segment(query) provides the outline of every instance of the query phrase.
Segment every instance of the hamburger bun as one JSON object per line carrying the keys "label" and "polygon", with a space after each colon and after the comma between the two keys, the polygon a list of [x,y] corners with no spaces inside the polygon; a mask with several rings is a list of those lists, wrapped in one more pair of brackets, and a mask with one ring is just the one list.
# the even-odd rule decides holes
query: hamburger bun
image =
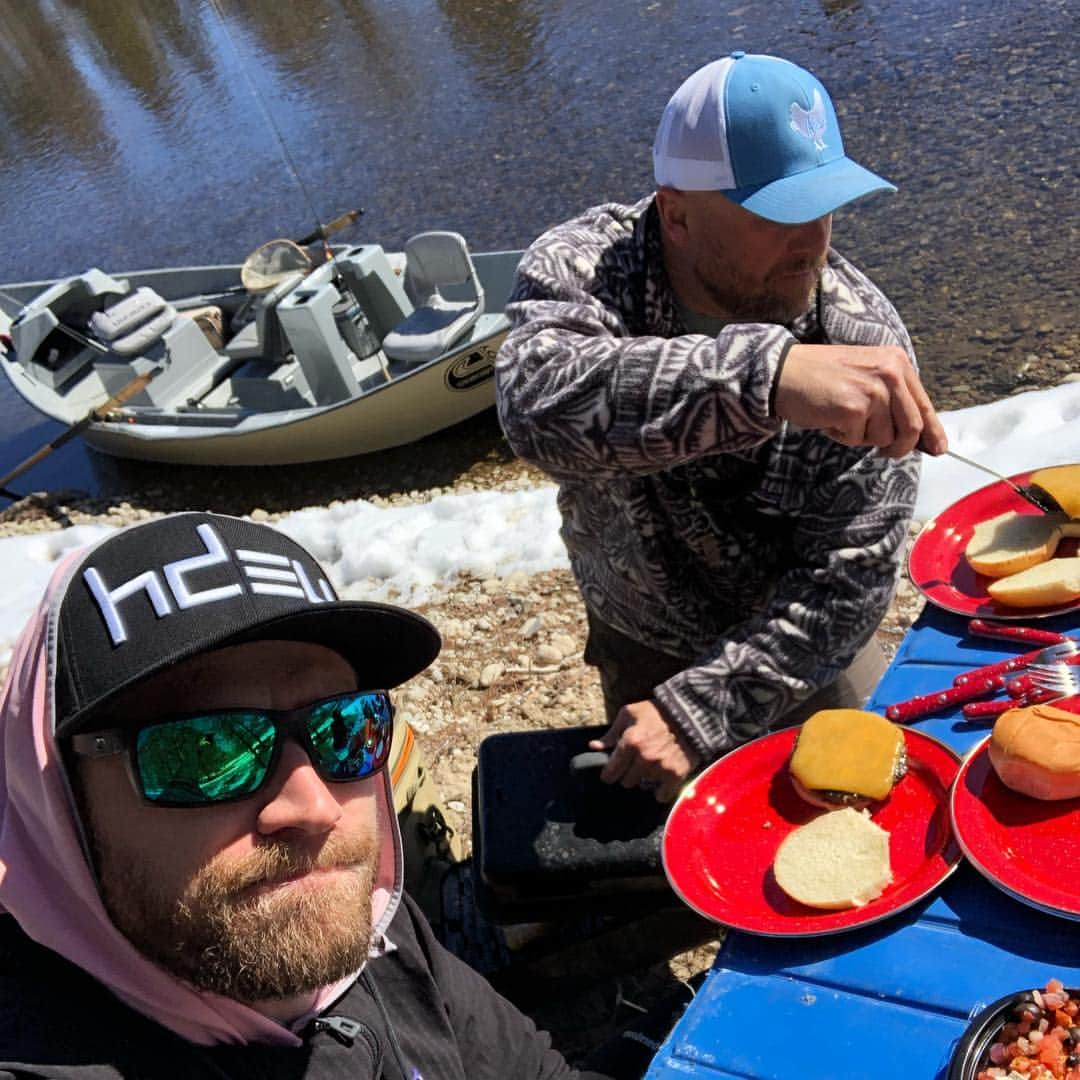
{"label": "hamburger bun", "polygon": [[860,809],[887,798],[896,782],[906,774],[906,743],[901,729],[877,713],[853,709],[821,710],[807,719],[800,729],[789,763],[789,771],[795,791],[809,803],[829,809],[845,806]]}
{"label": "hamburger bun", "polygon": [[965,550],[967,562],[975,572],[990,577],[999,578],[1015,574],[1052,558],[1062,538],[1062,527],[1066,520],[1062,515],[1022,514],[1010,511],[976,525]]}
{"label": "hamburger bun", "polygon": [[873,822],[865,811],[844,808],[825,813],[792,831],[781,843],[773,862],[773,871],[777,884],[788,896],[807,906],[824,909],[840,909],[861,906],[879,896],[892,879],[889,852],[889,834]]}
{"label": "hamburger bun", "polygon": [[1070,518],[1080,518],[1080,465],[1070,464],[1045,468],[1034,471],[1029,478],[1029,482],[1038,485],[1051,494]]}
{"label": "hamburger bun", "polygon": [[1024,608],[1068,603],[1080,597],[1080,557],[1064,557],[1051,559],[1015,574],[995,580],[988,585],[987,591],[991,598],[1006,606]]}
{"label": "hamburger bun", "polygon": [[1049,704],[1013,709],[1004,713],[996,720],[988,747],[989,761],[1004,785],[1017,792],[1041,800],[1051,801],[1080,797],[1080,715]]}

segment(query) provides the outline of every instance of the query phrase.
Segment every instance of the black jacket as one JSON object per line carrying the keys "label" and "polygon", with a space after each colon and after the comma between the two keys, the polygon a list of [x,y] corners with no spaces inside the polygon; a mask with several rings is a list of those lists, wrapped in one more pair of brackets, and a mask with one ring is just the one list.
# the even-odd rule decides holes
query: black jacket
{"label": "black jacket", "polygon": [[298,1049],[264,1045],[202,1047],[189,1042],[125,1005],[85,972],[25,936],[13,918],[0,915],[0,1079],[42,1077],[76,1080],[239,1078],[300,1080],[602,1080],[601,1074],[574,1072],[527,1017],[495,992],[483,978],[439,945],[416,906],[406,898],[392,921],[388,935],[398,949],[370,963],[350,989],[303,1032],[304,1043]]}

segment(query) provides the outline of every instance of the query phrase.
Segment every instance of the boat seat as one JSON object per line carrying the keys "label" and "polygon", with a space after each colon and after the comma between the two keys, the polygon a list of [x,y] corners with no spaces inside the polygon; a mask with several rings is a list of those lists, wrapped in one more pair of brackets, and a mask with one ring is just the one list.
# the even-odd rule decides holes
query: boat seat
{"label": "boat seat", "polygon": [[91,335],[107,345],[110,354],[97,360],[95,367],[107,391],[113,393],[155,362],[161,367],[143,390],[129,399],[129,405],[173,409],[197,400],[213,386],[223,370],[235,361],[216,352],[198,325],[191,319],[178,316],[176,310],[153,290],[143,286],[90,317],[88,328]]}
{"label": "boat seat", "polygon": [[[389,359],[412,365],[431,361],[446,351],[469,330],[483,311],[484,295],[463,237],[455,232],[433,231],[415,235],[406,244],[405,290],[414,306],[414,311],[383,338],[383,351]],[[472,300],[452,300],[443,295],[442,289],[456,286],[471,290]]]}
{"label": "boat seat", "polygon": [[133,357],[144,353],[160,340],[176,319],[177,310],[150,288],[143,286],[101,311],[94,313],[89,321],[89,330],[92,336],[107,346],[112,353],[123,358]]}
{"label": "boat seat", "polygon": [[235,360],[264,359],[271,362],[277,362],[284,358],[288,344],[282,329],[276,310],[278,303],[294,289],[304,278],[304,274],[298,271],[284,279],[271,289],[256,296],[254,300],[254,318],[243,326],[225,345],[224,350],[226,355]]}

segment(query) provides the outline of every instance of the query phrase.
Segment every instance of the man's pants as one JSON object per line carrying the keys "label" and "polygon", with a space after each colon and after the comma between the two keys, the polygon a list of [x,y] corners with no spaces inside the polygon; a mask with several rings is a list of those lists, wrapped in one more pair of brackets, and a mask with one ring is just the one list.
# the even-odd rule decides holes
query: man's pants
{"label": "man's pants", "polygon": [[[688,662],[644,646],[597,619],[591,612],[587,612],[589,632],[584,655],[585,661],[599,670],[608,724],[613,723],[618,712],[626,704],[649,699],[655,686],[666,681],[687,667]],[[775,726],[789,726],[801,723],[817,710],[832,708],[862,708],[874,690],[887,666],[876,640],[872,639],[835,681],[792,708]]]}

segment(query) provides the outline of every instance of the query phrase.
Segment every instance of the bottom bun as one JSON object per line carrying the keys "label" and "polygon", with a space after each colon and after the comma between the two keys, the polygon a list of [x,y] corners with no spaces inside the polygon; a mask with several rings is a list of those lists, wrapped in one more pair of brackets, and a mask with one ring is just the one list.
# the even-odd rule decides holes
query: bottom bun
{"label": "bottom bun", "polygon": [[793,830],[782,842],[774,859],[773,870],[778,885],[788,896],[808,906],[823,909],[841,909],[861,906],[878,897],[892,880],[889,852],[889,834],[874,823],[865,812],[845,808],[828,812]]}
{"label": "bottom bun", "polygon": [[806,788],[793,773],[789,775],[795,791],[802,799],[811,804],[829,810],[835,810],[846,807],[859,810],[869,807],[875,801],[867,797],[856,795],[852,793],[826,792]]}

